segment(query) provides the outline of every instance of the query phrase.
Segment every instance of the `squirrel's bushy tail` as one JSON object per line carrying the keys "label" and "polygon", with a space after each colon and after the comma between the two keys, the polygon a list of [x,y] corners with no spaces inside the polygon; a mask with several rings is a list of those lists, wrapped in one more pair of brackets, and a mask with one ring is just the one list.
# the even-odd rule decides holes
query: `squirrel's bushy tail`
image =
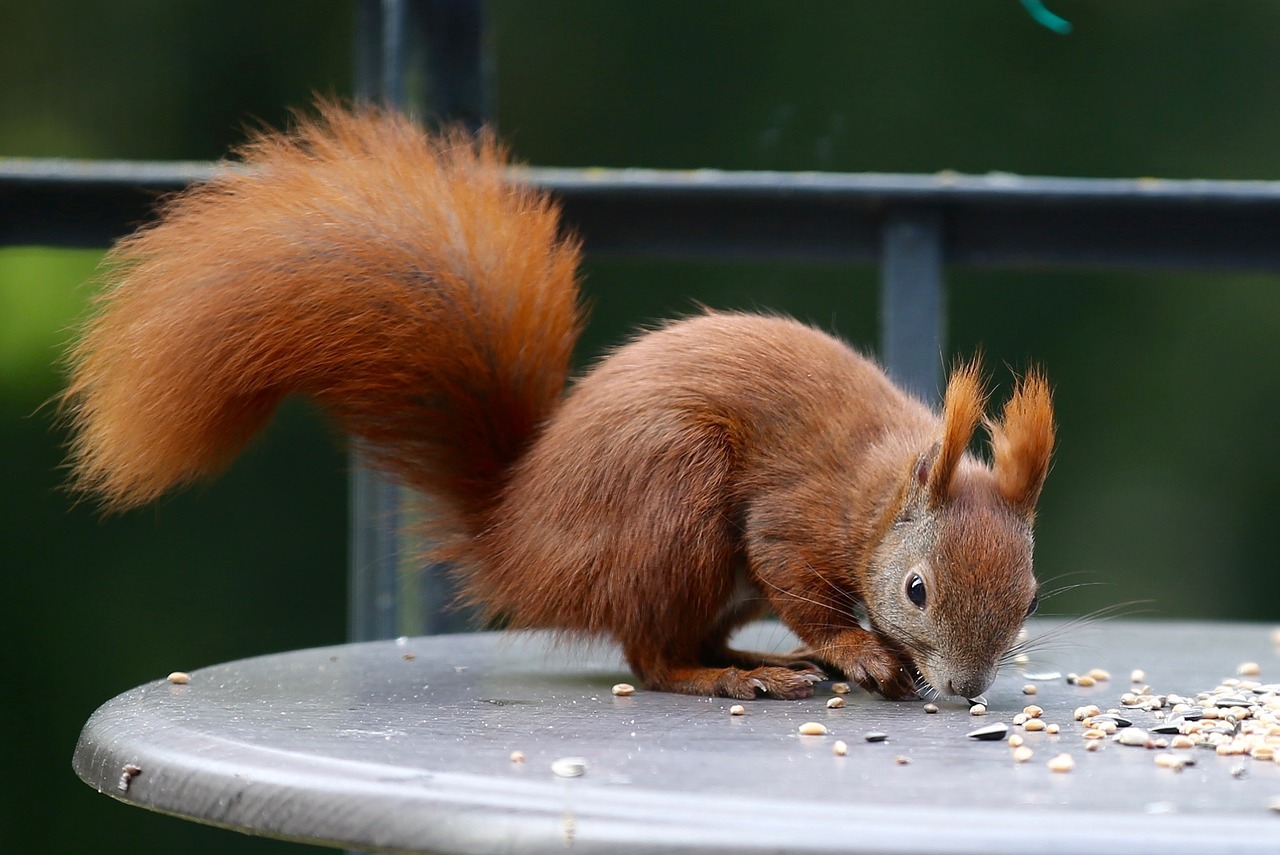
{"label": "squirrel's bushy tail", "polygon": [[315,398],[369,453],[376,466],[440,499],[449,517],[482,515],[541,423],[558,406],[581,321],[577,289],[578,244],[560,235],[557,209],[544,194],[511,181],[504,152],[490,138],[456,133],[433,136],[401,116],[371,108],[346,109],[322,103],[317,118],[303,118],[287,133],[260,133],[239,150],[244,161],[165,203],[158,221],[120,242],[108,256],[105,291],[70,356],[71,380],[60,402],[72,428],[71,455],[74,485],[115,509],[142,503],[224,467],[263,425],[284,396],[297,392]]}

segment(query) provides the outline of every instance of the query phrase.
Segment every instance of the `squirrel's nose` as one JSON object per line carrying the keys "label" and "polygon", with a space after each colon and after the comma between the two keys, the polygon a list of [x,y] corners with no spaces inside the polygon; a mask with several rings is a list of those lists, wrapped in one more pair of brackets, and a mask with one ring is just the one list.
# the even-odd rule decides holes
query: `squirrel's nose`
{"label": "squirrel's nose", "polygon": [[969,699],[978,697],[988,688],[992,681],[991,676],[984,674],[968,674],[946,679],[946,688],[952,695]]}

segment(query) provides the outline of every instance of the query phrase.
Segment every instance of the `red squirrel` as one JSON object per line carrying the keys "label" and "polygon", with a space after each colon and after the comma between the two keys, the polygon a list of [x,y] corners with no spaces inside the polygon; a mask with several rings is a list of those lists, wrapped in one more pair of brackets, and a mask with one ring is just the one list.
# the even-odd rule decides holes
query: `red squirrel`
{"label": "red squirrel", "polygon": [[[558,206],[543,192],[513,178],[504,150],[487,135],[431,134],[392,110],[325,104],[286,132],[259,132],[238,151],[244,162],[167,200],[156,221],[121,241],[108,256],[105,288],[70,354],[71,377],[60,401],[70,424],[73,483],[114,510],[133,506],[224,468],[291,393],[316,399],[380,469],[429,497],[431,557],[456,567],[465,599],[514,630],[540,628],[616,640],[637,677],[650,689],[738,698],[809,696],[826,667],[892,699],[934,693],[974,698],[987,688],[1037,598],[1032,566],[1033,518],[1055,440],[1051,395],[1042,372],[1022,377],[999,419],[988,419],[992,464],[967,451],[987,400],[976,362],[951,373],[940,415],[894,386],[874,363],[831,335],[783,317],[709,311],[636,335],[568,386],[571,354],[584,320],[578,284],[579,243],[561,230]],[[727,646],[732,631],[771,608],[806,645],[790,655],[743,652]]]}

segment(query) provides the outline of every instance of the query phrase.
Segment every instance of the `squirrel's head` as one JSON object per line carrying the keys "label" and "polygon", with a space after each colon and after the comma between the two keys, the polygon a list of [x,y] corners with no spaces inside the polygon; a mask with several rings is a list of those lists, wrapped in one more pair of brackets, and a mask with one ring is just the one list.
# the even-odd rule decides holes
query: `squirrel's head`
{"label": "squirrel's head", "polygon": [[1036,503],[1049,467],[1055,432],[1050,390],[1044,376],[1035,370],[1020,380],[999,421],[986,419],[993,459],[990,467],[965,453],[982,415],[986,397],[976,361],[953,371],[945,397],[942,434],[911,461],[885,534],[871,561],[872,582],[866,604],[872,627],[912,661],[926,682],[939,693],[970,698],[980,695],[993,682],[998,665],[1037,603],[1037,585],[1032,568],[1033,526]]}

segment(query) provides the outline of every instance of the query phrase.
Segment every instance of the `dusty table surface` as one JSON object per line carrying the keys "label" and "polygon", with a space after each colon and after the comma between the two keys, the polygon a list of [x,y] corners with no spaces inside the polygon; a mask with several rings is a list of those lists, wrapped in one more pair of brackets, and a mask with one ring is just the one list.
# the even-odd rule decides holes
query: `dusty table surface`
{"label": "dusty table surface", "polygon": [[[471,634],[338,646],[256,658],[195,670],[186,686],[158,680],[120,695],[100,708],[85,726],[74,756],[75,771],[91,786],[126,803],[252,833],[367,850],[454,852],[930,852],[1280,852],[1280,817],[1267,804],[1280,795],[1280,764],[1183,748],[1197,762],[1179,772],[1155,766],[1153,750],[1107,742],[1088,753],[1072,711],[1083,704],[1117,707],[1134,668],[1142,668],[1153,691],[1191,695],[1213,688],[1246,660],[1261,663],[1263,683],[1280,681],[1280,655],[1270,627],[1238,624],[1116,621],[1069,633],[1027,666],[1005,668],[987,696],[989,713],[973,718],[964,700],[940,701],[937,714],[925,714],[922,701],[890,702],[853,690],[842,709],[829,709],[830,683],[804,701],[747,700],[745,716],[730,716],[732,701],[647,692],[615,697],[612,685],[633,680],[613,648],[565,648],[546,635]],[[1062,732],[1023,734],[1035,757],[1017,764],[1007,743],[968,740],[967,731],[1011,718],[1033,701]],[[739,646],[789,650],[794,639],[777,624],[759,624],[739,636]],[[1109,670],[1113,679],[1088,688],[1030,674],[1084,672],[1095,667]],[[562,779],[551,772],[552,761],[569,756],[585,759],[585,775]],[[1074,755],[1074,772],[1052,773],[1046,761],[1063,750]],[[826,724],[829,736],[799,736],[798,726],[810,720]],[[1153,712],[1133,712],[1135,726],[1154,723]],[[884,742],[865,742],[869,730],[889,734]],[[848,743],[847,757],[832,752],[837,738]],[[1029,681],[1039,688],[1034,698],[1021,691]],[[1033,621],[1032,635],[1054,624]]]}

